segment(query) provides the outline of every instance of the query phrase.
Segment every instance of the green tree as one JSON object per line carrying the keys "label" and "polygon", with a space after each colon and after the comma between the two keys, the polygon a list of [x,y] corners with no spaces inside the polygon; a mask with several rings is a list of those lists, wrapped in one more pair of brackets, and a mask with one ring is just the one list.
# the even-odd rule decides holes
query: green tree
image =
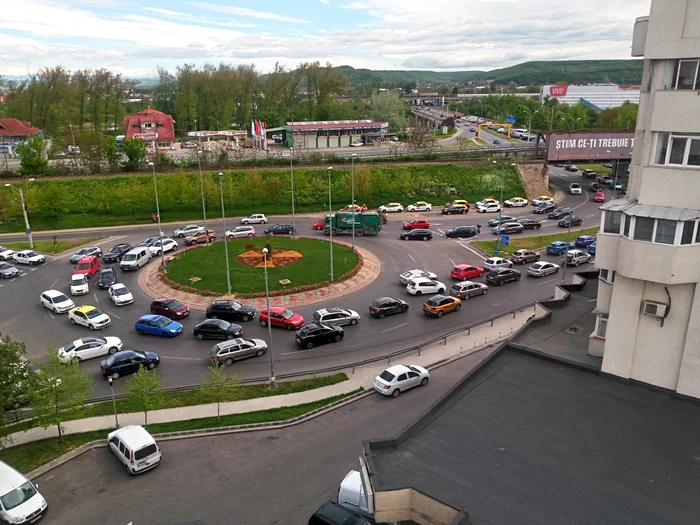
{"label": "green tree", "polygon": [[92,393],[92,377],[86,372],[79,368],[77,361],[64,364],[60,362],[55,348],[50,347],[45,351],[44,362],[37,363],[40,373],[35,385],[32,389],[30,403],[37,421],[39,425],[45,428],[56,424],[60,441],[63,441],[63,433],[61,425],[65,420],[74,419],[74,415],[80,411],[83,405]]}
{"label": "green tree", "polygon": [[124,155],[126,155],[127,159],[123,164],[124,171],[131,172],[140,170],[146,162],[147,153],[145,143],[139,139],[128,139],[123,141],[122,148]]}
{"label": "green tree", "polygon": [[398,91],[387,91],[373,94],[371,98],[370,113],[371,118],[376,121],[387,121],[389,124],[389,129],[394,132],[403,132],[408,126],[408,106],[401,95]]}
{"label": "green tree", "polygon": [[256,207],[256,202],[259,202],[265,196],[265,190],[262,183],[262,179],[258,171],[254,169],[247,175],[242,187],[242,194],[251,204],[253,211]]}
{"label": "green tree", "polygon": [[627,103],[620,106],[619,110],[616,116],[613,120],[613,127],[616,129],[635,129],[638,110],[638,105],[636,104]]}
{"label": "green tree", "polygon": [[170,177],[168,183],[163,189],[164,203],[172,203],[178,205],[181,215],[186,205],[195,201],[194,187],[191,179],[184,171],[180,171],[175,175]]}
{"label": "green tree", "polygon": [[[0,331],[0,427],[5,425],[5,411],[21,406],[28,397],[31,388],[28,379],[33,377],[29,364],[26,360],[26,348],[24,343],[12,340],[8,335],[3,336]],[[2,439],[0,439],[0,447],[2,444]]]}
{"label": "green tree", "polygon": [[58,219],[59,215],[67,212],[72,198],[68,193],[66,185],[59,181],[41,182],[42,187],[37,186],[34,188],[41,188],[36,192],[35,205],[36,209],[45,214],[49,210],[55,219]]}
{"label": "green tree", "polygon": [[128,403],[131,409],[144,412],[145,420],[145,424],[148,424],[147,416],[149,411],[157,410],[163,405],[164,399],[164,390],[161,380],[154,370],[149,370],[142,366],[140,366],[139,370],[126,382],[124,390],[128,397]]}
{"label": "green tree", "polygon": [[276,209],[278,203],[281,197],[281,182],[279,176],[275,175],[276,176],[268,177],[263,181],[263,191],[267,200],[273,203]]}
{"label": "green tree", "polygon": [[208,367],[207,374],[199,379],[199,383],[206,391],[209,395],[211,399],[217,403],[217,419],[220,423],[220,402],[226,400],[230,392],[238,385],[239,381],[236,376],[229,376],[227,372],[227,367],[219,365],[216,361],[212,361]]}
{"label": "green tree", "polygon": [[143,202],[143,194],[141,185],[130,181],[125,181],[116,188],[116,200],[121,203],[121,205],[125,207],[131,211],[132,217],[135,217],[136,208]]}
{"label": "green tree", "polygon": [[27,143],[19,146],[17,150],[21,160],[20,173],[23,177],[36,177],[45,175],[49,173],[49,167],[47,153],[47,144],[41,135],[33,135],[28,139]]}

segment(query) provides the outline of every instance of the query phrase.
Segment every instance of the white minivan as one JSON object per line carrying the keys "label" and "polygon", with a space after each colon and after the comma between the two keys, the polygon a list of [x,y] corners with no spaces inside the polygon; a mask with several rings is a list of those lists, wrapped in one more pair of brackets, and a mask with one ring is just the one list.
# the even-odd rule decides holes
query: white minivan
{"label": "white minivan", "polygon": [[46,512],[48,506],[46,501],[38,491],[38,485],[34,485],[29,479],[9,465],[0,460],[0,521],[13,524],[25,524],[34,523],[40,520]]}
{"label": "white minivan", "polygon": [[372,514],[369,512],[367,500],[362,483],[360,472],[353,470],[346,475],[339,487],[337,497],[337,503],[351,510],[356,513],[369,518],[373,518]]}
{"label": "white minivan", "polygon": [[159,465],[161,460],[161,455],[159,447],[154,438],[141,425],[130,425],[116,430],[108,434],[108,445],[109,449],[125,466],[128,473],[133,475],[147,471]]}
{"label": "white minivan", "polygon": [[127,252],[123,257],[120,263],[120,269],[123,271],[137,270],[151,261],[151,252],[149,248],[145,247],[137,247]]}

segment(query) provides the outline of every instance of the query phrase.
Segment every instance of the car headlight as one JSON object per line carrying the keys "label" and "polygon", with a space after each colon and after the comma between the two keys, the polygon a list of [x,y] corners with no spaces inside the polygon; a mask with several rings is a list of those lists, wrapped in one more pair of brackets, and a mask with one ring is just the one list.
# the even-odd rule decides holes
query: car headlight
{"label": "car headlight", "polygon": [[179,331],[176,329],[170,329],[170,332],[172,333],[176,333]]}

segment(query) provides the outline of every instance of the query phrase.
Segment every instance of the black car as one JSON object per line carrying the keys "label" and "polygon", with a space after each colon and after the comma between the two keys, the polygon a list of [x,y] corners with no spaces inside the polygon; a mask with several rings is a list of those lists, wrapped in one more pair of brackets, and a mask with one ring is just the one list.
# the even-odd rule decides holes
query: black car
{"label": "black car", "polygon": [[118,262],[122,260],[123,255],[132,249],[132,245],[127,243],[120,243],[110,248],[110,250],[103,254],[103,260],[106,262]]}
{"label": "black car", "polygon": [[501,286],[506,283],[512,281],[519,281],[521,277],[521,272],[517,270],[510,268],[497,268],[491,270],[486,276],[486,281]]}
{"label": "black car", "polygon": [[578,171],[578,167],[576,165],[570,164],[568,165],[566,165],[565,170],[568,171],[572,172],[576,172]]}
{"label": "black car", "polygon": [[523,226],[525,230],[531,229],[536,230],[536,229],[540,229],[542,226],[541,222],[538,221],[533,219],[523,218],[522,219],[518,219],[517,223],[518,222]]}
{"label": "black car", "polygon": [[565,227],[582,225],[582,217],[574,215],[569,215],[558,222],[558,227]]}
{"label": "black car", "polygon": [[239,320],[244,321],[248,321],[255,318],[256,312],[254,307],[250,305],[245,305],[233,300],[216,300],[207,307],[206,312],[206,317],[209,319],[222,319],[230,322]]}
{"label": "black car", "polygon": [[149,247],[155,245],[155,243],[159,241],[161,237],[157,236],[152,236],[145,239],[136,246],[139,247]]}
{"label": "black car", "polygon": [[557,208],[557,205],[552,202],[545,202],[533,210],[533,213],[538,214],[547,214],[553,211]]}
{"label": "black car", "polygon": [[400,240],[422,240],[426,241],[432,239],[433,235],[431,231],[427,229],[413,229],[415,230],[403,231],[400,234]]}
{"label": "black car", "polygon": [[457,214],[464,214],[468,213],[469,209],[464,205],[447,205],[442,208],[442,215]]}
{"label": "black car", "polygon": [[264,230],[264,234],[281,235],[289,235],[294,234],[294,228],[292,224],[276,224]]}
{"label": "black car", "polygon": [[381,319],[388,315],[391,315],[408,312],[409,306],[404,300],[388,297],[381,297],[372,302],[369,307],[369,312],[375,317]]}
{"label": "black car", "polygon": [[343,506],[332,501],[328,501],[321,506],[308,520],[308,525],[374,525],[375,521],[355,513]]}
{"label": "black car", "polygon": [[603,189],[603,187],[597,182],[591,182],[589,185],[589,191],[591,192],[595,192],[602,191]]}
{"label": "black car", "polygon": [[193,331],[194,336],[199,340],[208,339],[233,339],[242,336],[242,327],[237,324],[233,324],[221,319],[207,319],[195,324]]}
{"label": "black car", "polygon": [[111,377],[116,380],[119,376],[137,372],[142,365],[148,369],[152,369],[159,365],[159,357],[157,353],[148,351],[124,350],[111,355],[106,359],[101,362],[101,366],[102,374],[106,377]]}
{"label": "black car", "polygon": [[480,226],[458,226],[447,231],[445,236],[448,238],[468,238],[476,236],[480,233]]}
{"label": "black car", "polygon": [[561,207],[563,208],[558,208],[548,214],[548,218],[551,219],[561,219],[571,214],[571,209],[567,207]]}
{"label": "black car", "polygon": [[343,339],[344,331],[342,327],[320,323],[311,323],[303,326],[296,332],[296,341],[299,346],[303,348],[310,349],[318,345],[333,342],[339,342]]}
{"label": "black car", "polygon": [[108,288],[117,282],[117,274],[115,270],[111,267],[105,267],[100,270],[97,282],[99,289],[106,289]]}

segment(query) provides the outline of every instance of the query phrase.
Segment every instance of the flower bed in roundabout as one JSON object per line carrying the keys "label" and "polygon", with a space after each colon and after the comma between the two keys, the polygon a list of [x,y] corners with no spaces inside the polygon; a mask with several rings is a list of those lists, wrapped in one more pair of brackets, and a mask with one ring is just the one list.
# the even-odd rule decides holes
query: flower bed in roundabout
{"label": "flower bed in roundabout", "polygon": [[[265,297],[265,292],[263,248],[267,247],[271,254],[267,256],[270,296],[294,294],[316,289],[330,285],[330,246],[328,240],[313,238],[261,237],[250,239],[235,239],[226,241],[228,246],[232,294],[241,299]],[[227,294],[226,264],[224,241],[219,241],[207,246],[198,246],[181,250],[172,255],[167,265],[167,276],[163,272],[162,268],[158,270],[160,279],[172,288],[190,293],[211,296],[222,296]],[[362,268],[362,256],[358,253],[353,253],[350,246],[343,243],[333,242],[334,278],[335,283],[351,278]]]}

